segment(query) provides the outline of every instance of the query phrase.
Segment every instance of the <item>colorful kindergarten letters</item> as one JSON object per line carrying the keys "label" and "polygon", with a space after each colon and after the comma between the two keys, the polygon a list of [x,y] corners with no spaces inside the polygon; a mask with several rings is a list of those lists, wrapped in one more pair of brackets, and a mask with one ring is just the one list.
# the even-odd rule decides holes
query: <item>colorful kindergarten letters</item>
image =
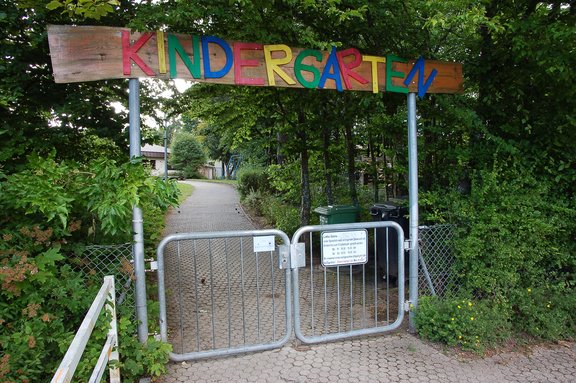
{"label": "colorful kindergarten letters", "polygon": [[334,46],[328,51],[310,49],[292,48],[284,44],[264,44],[241,42],[229,42],[215,36],[196,36],[157,32],[133,33],[126,28],[50,26],[48,30],[54,74],[57,82],[72,82],[116,78],[150,77],[169,78],[181,78],[202,82],[210,82],[234,85],[267,86],[301,88],[369,91],[376,93],[384,91],[401,93],[416,92],[421,98],[427,93],[462,93],[462,64],[426,60],[422,57],[416,60],[406,60],[391,54],[382,57],[362,54],[357,48],[338,49]]}

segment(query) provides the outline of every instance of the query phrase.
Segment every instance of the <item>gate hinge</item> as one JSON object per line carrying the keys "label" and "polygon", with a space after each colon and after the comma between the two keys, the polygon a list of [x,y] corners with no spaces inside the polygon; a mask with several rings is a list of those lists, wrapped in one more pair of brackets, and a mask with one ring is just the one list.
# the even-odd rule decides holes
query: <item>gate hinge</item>
{"label": "gate hinge", "polygon": [[412,244],[411,239],[410,241],[409,239],[404,241],[404,250],[406,250],[407,251],[412,249]]}
{"label": "gate hinge", "polygon": [[408,312],[412,310],[414,306],[410,300],[408,300],[404,302],[404,312]]}
{"label": "gate hinge", "polygon": [[158,266],[157,261],[153,260],[155,259],[149,258],[151,259],[145,259],[145,265],[149,266],[145,268],[145,272],[153,272],[157,270],[158,270]]}
{"label": "gate hinge", "polygon": [[[145,266],[145,272],[153,272],[157,270],[158,270],[158,266],[157,261],[156,261],[152,258],[146,258],[145,260],[144,258]],[[130,261],[130,265],[131,263],[133,268],[134,261],[132,258]]]}

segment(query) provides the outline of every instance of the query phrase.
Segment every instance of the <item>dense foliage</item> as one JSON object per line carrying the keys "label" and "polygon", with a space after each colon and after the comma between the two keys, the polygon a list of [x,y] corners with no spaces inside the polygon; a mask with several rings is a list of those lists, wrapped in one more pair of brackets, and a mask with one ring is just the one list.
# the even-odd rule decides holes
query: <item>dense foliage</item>
{"label": "dense foliage", "polygon": [[[32,155],[22,171],[0,177],[0,280],[2,287],[0,294],[0,347],[3,355],[0,367],[1,382],[25,382],[46,381],[50,379],[93,299],[102,281],[92,277],[81,270],[82,250],[86,244],[101,243],[119,243],[131,240],[131,213],[133,205],[145,206],[145,221],[159,226],[146,226],[147,233],[158,231],[161,226],[153,216],[163,214],[169,206],[177,203],[177,193],[174,185],[148,176],[145,169],[138,163],[117,164],[111,160],[96,160],[86,165],[65,161],[57,162],[52,155],[45,159]],[[146,347],[159,347],[153,339],[148,346],[140,346],[134,336],[135,325],[126,314],[121,321],[123,365],[137,364],[139,369],[133,367],[124,370],[126,382],[150,371],[150,367],[157,368],[165,363],[166,351],[152,354],[157,360],[148,364],[134,358],[142,359],[147,357]]]}
{"label": "dense foliage", "polygon": [[[116,110],[111,104],[127,104],[126,87],[122,81],[74,84],[57,84],[53,82],[46,30],[47,24],[85,24],[124,25],[133,10],[132,3],[109,0],[89,2],[36,0],[0,1],[0,22],[3,32],[0,42],[2,61],[0,68],[0,282],[0,382],[33,382],[48,381],[62,357],[102,281],[81,271],[82,250],[86,244],[115,244],[132,241],[131,212],[134,205],[142,206],[145,216],[145,233],[148,246],[159,236],[166,208],[176,203],[175,185],[152,179],[139,163],[127,163],[126,113]],[[124,381],[133,381],[143,375],[158,375],[164,367],[169,346],[151,339],[142,347],[134,336],[136,326],[130,313],[120,316],[122,369]],[[96,333],[94,347],[88,349],[77,380],[82,381],[83,372],[95,362],[94,355],[102,345]],[[147,98],[143,96],[142,111],[148,110]],[[151,137],[145,126],[142,134],[145,139]]]}
{"label": "dense foliage", "polygon": [[[550,184],[534,178],[528,171],[496,166],[491,170],[478,171],[474,176],[470,195],[464,198],[456,193],[440,195],[434,192],[427,196],[434,211],[430,218],[455,224],[459,232],[453,244],[456,261],[451,272],[457,285],[450,288],[457,293],[443,301],[438,299],[424,299],[417,315],[417,327],[421,336],[479,351],[513,335],[527,335],[537,338],[551,339],[576,338],[576,240],[576,203],[557,195],[550,188]],[[475,318],[473,323],[457,317],[465,311],[460,311],[461,298],[476,304],[468,316]]]}

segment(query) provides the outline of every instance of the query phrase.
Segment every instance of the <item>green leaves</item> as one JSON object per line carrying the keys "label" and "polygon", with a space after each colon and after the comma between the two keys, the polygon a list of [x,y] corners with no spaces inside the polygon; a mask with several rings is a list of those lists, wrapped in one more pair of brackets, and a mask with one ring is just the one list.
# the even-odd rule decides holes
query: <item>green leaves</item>
{"label": "green leaves", "polygon": [[[576,244],[573,239],[576,232],[576,206],[570,198],[555,191],[553,181],[535,177],[533,172],[519,165],[520,161],[509,160],[506,164],[495,163],[493,170],[478,171],[474,174],[470,194],[444,193],[433,196],[429,201],[436,209],[433,213],[435,220],[440,214],[442,219],[458,225],[458,234],[453,243],[455,262],[451,270],[459,280],[460,294],[478,299],[480,303],[495,310],[487,319],[499,323],[508,323],[513,332],[549,339],[560,339],[574,337],[576,333],[576,315],[573,308],[576,297],[574,278],[576,274]],[[464,346],[461,342],[455,343],[453,326],[459,323],[457,317],[454,323],[446,316],[455,317],[454,307],[450,306],[452,300],[424,299],[420,303],[418,316],[424,336],[434,340]],[[474,328],[474,337],[483,328]],[[466,339],[470,346],[473,339]]]}
{"label": "green leaves", "polygon": [[[21,225],[25,222],[45,224],[51,224],[57,236],[69,236],[75,231],[79,231],[95,240],[115,238],[123,241],[130,240],[132,207],[146,204],[150,210],[159,209],[164,212],[168,207],[176,205],[178,192],[174,182],[164,182],[160,179],[150,176],[140,162],[119,164],[110,159],[99,159],[86,166],[64,161],[56,162],[53,155],[45,159],[32,155],[25,170],[8,176],[0,186],[3,192],[0,198],[0,203],[4,208],[4,214],[0,215],[0,222],[6,222],[6,228]],[[10,217],[19,216],[25,220],[13,222]]]}
{"label": "green leaves", "polygon": [[[165,209],[176,204],[178,193],[174,183],[151,177],[140,162],[120,164],[108,159],[99,159],[86,166],[67,161],[56,161],[52,153],[47,159],[32,154],[23,170],[0,178],[0,339],[3,355],[9,355],[8,359],[3,361],[3,378],[17,382],[49,380],[93,299],[101,281],[93,282],[90,276],[72,269],[78,267],[75,251],[86,242],[117,242],[131,240],[131,208],[136,204],[142,206],[145,213],[145,231],[149,239],[161,230]],[[142,346],[133,335],[135,324],[125,326],[120,343],[123,347],[122,358],[134,361],[139,369],[133,377],[146,373],[155,374],[162,372],[167,358],[168,346],[156,341],[150,351]],[[102,344],[87,350],[85,364],[92,369]],[[126,379],[132,376],[127,373],[122,375]]]}
{"label": "green leaves", "polygon": [[501,301],[477,301],[465,296],[442,299],[435,297],[423,297],[419,300],[419,304],[416,314],[416,327],[420,336],[426,339],[447,344],[451,346],[458,346],[465,350],[481,353],[488,346],[492,346],[512,336],[512,327],[510,321],[510,311],[505,303]]}
{"label": "green leaves", "polygon": [[100,18],[114,11],[114,7],[120,6],[119,0],[66,0],[62,1],[58,0],[53,0],[45,6],[49,10],[63,9],[61,13],[66,13],[71,17],[78,17],[82,19],[91,19],[100,20]]}
{"label": "green leaves", "polygon": [[54,159],[54,152],[49,158],[43,159],[34,155],[30,157],[29,167],[24,171],[7,177],[7,181],[3,188],[10,197],[15,207],[22,210],[27,215],[43,215],[48,223],[55,221],[61,231],[66,228],[69,214],[75,199],[66,188],[71,169],[65,163],[57,164]]}

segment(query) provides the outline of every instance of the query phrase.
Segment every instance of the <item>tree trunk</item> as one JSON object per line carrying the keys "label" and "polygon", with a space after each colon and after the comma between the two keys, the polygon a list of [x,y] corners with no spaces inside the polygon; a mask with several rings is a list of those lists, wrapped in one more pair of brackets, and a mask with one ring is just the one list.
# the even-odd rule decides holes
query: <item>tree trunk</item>
{"label": "tree trunk", "polygon": [[358,200],[356,184],[355,167],[355,150],[354,139],[352,130],[352,126],[349,122],[345,126],[345,136],[347,155],[347,164],[348,176],[349,190],[351,199],[354,206],[358,206]]}
{"label": "tree trunk", "polygon": [[299,112],[298,116],[299,128],[300,152],[301,166],[301,198],[300,219],[302,227],[310,224],[311,198],[310,184],[309,163],[309,159],[306,130],[304,124],[305,118],[303,114]]}
{"label": "tree trunk", "polygon": [[371,159],[371,163],[373,191],[373,202],[375,203],[379,202],[379,185],[378,172],[378,168],[376,160],[376,155],[374,145],[374,139],[370,134],[369,139],[369,143],[368,147],[369,153]]}
{"label": "tree trunk", "polygon": [[326,185],[325,189],[327,200],[327,205],[334,205],[334,198],[332,186],[333,182],[332,180],[331,167],[331,158],[329,150],[330,144],[330,130],[326,124],[323,127],[323,154],[325,173],[325,181]]}
{"label": "tree trunk", "polygon": [[282,152],[282,147],[287,140],[287,139],[286,135],[279,132],[278,131],[276,138],[277,142],[276,159],[276,163],[281,166],[284,162],[284,156]]}

